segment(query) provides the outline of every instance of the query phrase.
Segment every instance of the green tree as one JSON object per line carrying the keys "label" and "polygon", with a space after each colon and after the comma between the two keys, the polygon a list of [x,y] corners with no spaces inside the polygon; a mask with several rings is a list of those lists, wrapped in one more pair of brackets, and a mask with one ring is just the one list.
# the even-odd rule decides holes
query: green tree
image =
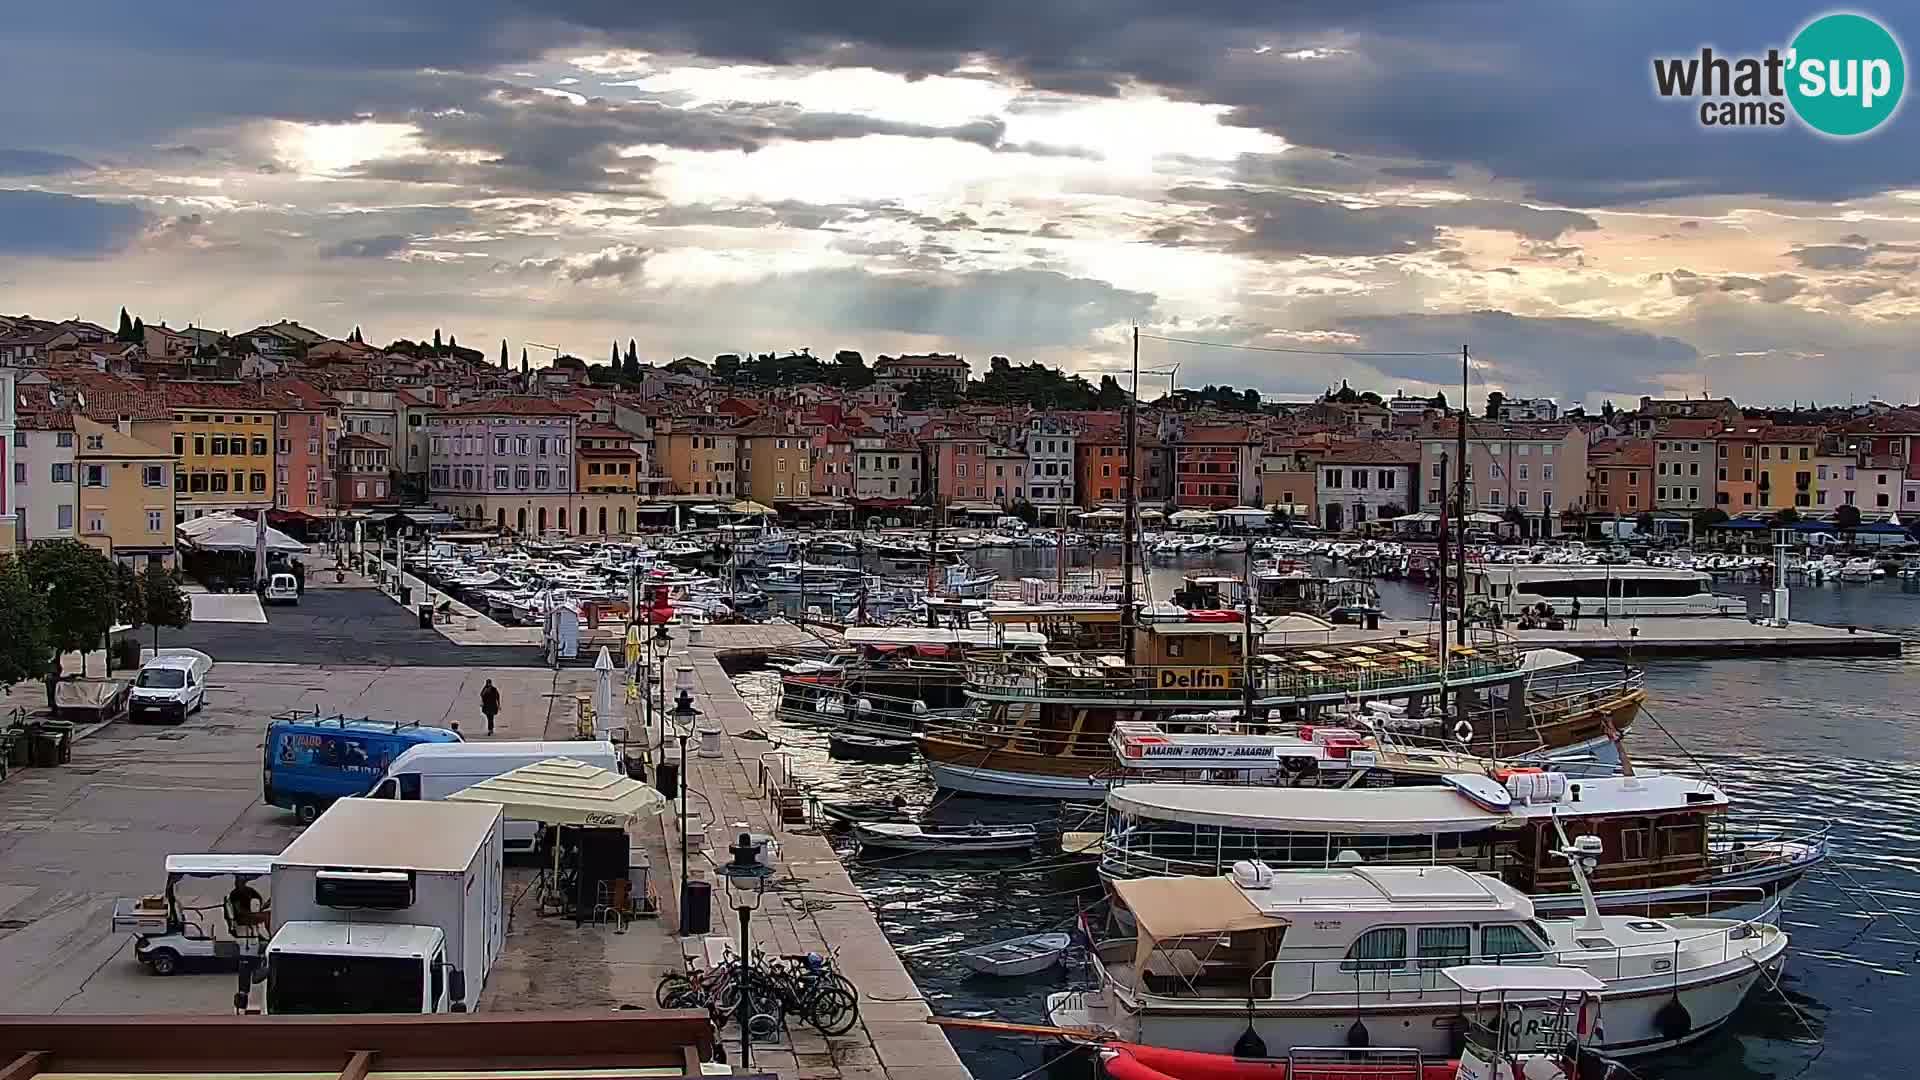
{"label": "green tree", "polygon": [[1018,517],[1029,526],[1037,526],[1039,519],[1039,508],[1023,496],[1012,503],[1011,512]]}
{"label": "green tree", "polygon": [[621,370],[621,355],[617,340],[612,342],[610,356],[609,366],[611,370],[617,373]]}
{"label": "green tree", "polygon": [[1709,507],[1695,510],[1691,516],[1694,529],[1697,533],[1704,533],[1708,528],[1723,523],[1729,519],[1727,513],[1717,507]]}
{"label": "green tree", "polygon": [[15,557],[0,557],[0,688],[11,688],[13,684],[44,674],[46,667],[47,614],[43,598],[35,588],[21,560]]}
{"label": "green tree", "polygon": [[629,379],[638,379],[640,375],[640,363],[637,352],[637,342],[630,337],[626,352],[623,372]]}
{"label": "green tree", "polygon": [[1838,507],[1834,515],[1834,523],[1849,544],[1853,543],[1853,533],[1861,523],[1861,512],[1855,504],[1847,503]]}
{"label": "green tree", "polygon": [[947,378],[922,376],[916,378],[904,388],[902,396],[902,407],[911,410],[921,410],[933,405],[946,406],[956,404],[961,400],[961,394]]}
{"label": "green tree", "polygon": [[178,573],[159,564],[151,564],[138,575],[143,617],[146,625],[152,627],[154,650],[158,652],[160,627],[183,628],[191,622],[191,604]]}
{"label": "green tree", "polygon": [[1444,391],[1436,393],[1427,403],[1429,407],[1445,412],[1450,407]]}
{"label": "green tree", "polygon": [[501,340],[499,366],[502,371],[509,369],[509,356],[506,338]]}
{"label": "green tree", "polygon": [[861,353],[853,350],[840,350],[835,354],[831,377],[834,384],[844,389],[853,390],[863,389],[870,386],[876,381],[876,377],[866,364]]}
{"label": "green tree", "polygon": [[135,343],[140,343],[144,341],[144,331],[145,329],[143,321],[139,316],[135,316],[132,327],[132,335],[129,340]]}
{"label": "green tree", "polygon": [[116,579],[112,561],[97,550],[73,540],[59,539],[33,545],[24,555],[26,571],[47,610],[47,631],[42,667],[47,675],[48,708],[54,707],[54,685],[61,676],[61,656],[68,651],[84,653],[102,644],[113,623],[116,594]]}
{"label": "green tree", "polygon": [[1503,517],[1506,522],[1518,528],[1522,528],[1526,524],[1527,516],[1524,510],[1517,505],[1509,504],[1503,512]]}
{"label": "green tree", "polygon": [[454,354],[458,348],[457,338],[450,334],[447,340],[447,350],[448,354]]}
{"label": "green tree", "polygon": [[1487,395],[1484,416],[1488,419],[1499,419],[1500,409],[1505,402],[1505,395],[1500,390],[1492,390]]}
{"label": "green tree", "polygon": [[732,384],[740,377],[741,359],[738,354],[720,354],[715,357],[712,368],[715,378],[723,383]]}
{"label": "green tree", "polygon": [[524,381],[529,374],[530,370],[527,349],[523,346],[520,364],[520,373]]}
{"label": "green tree", "polygon": [[132,323],[127,309],[123,306],[120,310],[116,339],[121,342],[129,342],[134,340],[133,335]]}
{"label": "green tree", "polygon": [[1096,392],[1093,406],[1095,410],[1112,411],[1125,408],[1127,399],[1125,391],[1119,386],[1115,377],[1111,375],[1102,375]]}
{"label": "green tree", "polygon": [[1801,516],[1795,507],[1784,507],[1773,514],[1770,520],[1772,525],[1777,528],[1789,528],[1800,522]]}
{"label": "green tree", "polygon": [[1613,421],[1616,409],[1610,399],[1603,401],[1601,412],[1603,421],[1609,424]]}
{"label": "green tree", "polygon": [[441,334],[440,330],[435,328],[433,338],[433,351],[435,355],[440,355],[443,350]]}

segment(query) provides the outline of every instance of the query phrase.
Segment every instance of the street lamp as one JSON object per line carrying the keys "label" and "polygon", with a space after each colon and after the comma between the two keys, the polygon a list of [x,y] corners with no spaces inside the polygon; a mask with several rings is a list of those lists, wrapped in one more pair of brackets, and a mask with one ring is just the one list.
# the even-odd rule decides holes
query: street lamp
{"label": "street lamp", "polygon": [[688,839],[687,796],[689,785],[687,749],[699,711],[693,706],[691,688],[691,668],[681,668],[677,682],[678,694],[673,715],[680,747],[680,768],[679,783],[680,805],[679,818],[681,879],[680,883],[681,935],[691,933],[691,907],[688,889]]}
{"label": "street lamp", "polygon": [[740,938],[740,973],[737,1021],[741,1030],[741,1049],[740,1064],[742,1072],[750,1072],[752,1032],[752,973],[749,928],[752,913],[760,907],[771,868],[760,861],[750,835],[742,832],[730,849],[733,859],[718,871],[724,878],[729,900],[739,916]]}
{"label": "street lamp", "polygon": [[664,750],[666,715],[667,715],[664,671],[673,641],[666,624],[662,622],[656,625],[654,633],[649,640],[649,653],[655,655],[657,661],[650,665],[656,668],[654,686],[648,695],[650,706],[656,691],[658,696],[657,714],[660,718],[661,728],[659,748]]}

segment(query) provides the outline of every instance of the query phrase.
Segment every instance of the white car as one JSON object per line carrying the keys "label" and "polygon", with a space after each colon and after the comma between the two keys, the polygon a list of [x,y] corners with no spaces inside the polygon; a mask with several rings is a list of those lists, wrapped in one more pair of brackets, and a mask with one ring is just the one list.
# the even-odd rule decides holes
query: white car
{"label": "white car", "polygon": [[293,574],[281,572],[271,575],[262,596],[263,602],[267,604],[287,603],[297,605],[299,601],[299,590],[297,580]]}
{"label": "white car", "polygon": [[132,718],[139,719],[148,714],[157,714],[163,718],[170,717],[176,722],[184,721],[187,715],[203,706],[206,678],[213,664],[211,657],[196,650],[178,649],[159,652],[141,667],[132,690],[130,708]]}

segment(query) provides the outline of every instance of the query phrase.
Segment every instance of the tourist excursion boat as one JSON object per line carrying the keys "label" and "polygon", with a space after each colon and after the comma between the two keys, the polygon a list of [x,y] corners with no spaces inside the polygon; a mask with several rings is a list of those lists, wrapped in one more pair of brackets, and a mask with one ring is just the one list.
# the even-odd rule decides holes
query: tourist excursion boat
{"label": "tourist excursion boat", "polygon": [[831,731],[908,739],[928,717],[955,714],[971,710],[966,694],[966,660],[971,657],[1038,653],[1047,642],[1043,635],[1028,631],[963,630],[921,627],[848,627],[844,632],[845,648],[820,659],[819,654],[789,655],[774,662],[782,668],[782,694],[777,713],[781,721],[827,727]]}
{"label": "tourist excursion boat", "polygon": [[1486,610],[1511,618],[1545,603],[1556,615],[1569,615],[1577,599],[1581,618],[1638,618],[1664,616],[1745,616],[1747,603],[1740,597],[1714,594],[1712,574],[1697,570],[1641,565],[1597,565],[1547,564],[1491,565],[1471,565],[1467,572],[1467,611]]}
{"label": "tourist excursion boat", "polygon": [[[1102,793],[1116,770],[1109,740],[1117,722],[1165,720],[1175,715],[1227,708],[1251,709],[1245,731],[1276,723],[1314,723],[1360,704],[1378,702],[1407,724],[1429,724],[1458,741],[1458,749],[1481,756],[1511,756],[1604,747],[1629,727],[1644,697],[1638,672],[1615,667],[1578,670],[1578,658],[1552,650],[1525,652],[1497,635],[1443,649],[1434,641],[1406,638],[1335,644],[1286,644],[1287,639],[1326,640],[1329,625],[1301,615],[1256,620],[1257,655],[1242,656],[1243,623],[1196,612],[1184,621],[1142,623],[1133,628],[1136,664],[1111,653],[1043,653],[970,662],[965,691],[980,706],[973,715],[928,719],[918,737],[932,776],[944,788],[981,794],[1072,800]],[[1443,689],[1449,701],[1446,715],[1438,709]]]}
{"label": "tourist excursion boat", "polygon": [[[1580,919],[1542,918],[1526,895],[1496,878],[1451,867],[1348,866],[1314,871],[1280,871],[1253,861],[1238,863],[1229,877],[1146,878],[1117,882],[1116,894],[1136,914],[1137,936],[1100,943],[1091,953],[1099,989],[1050,995],[1049,1018],[1059,1026],[1111,1032],[1129,1043],[1229,1054],[1252,1033],[1267,1047],[1363,1047],[1376,1043],[1452,1057],[1466,1034],[1471,997],[1445,974],[1454,966],[1510,963],[1570,967],[1598,979],[1606,1020],[1593,1048],[1612,1055],[1642,1054],[1685,1044],[1720,1027],[1762,977],[1773,977],[1783,964],[1789,936],[1769,919],[1604,917],[1590,903]],[[1580,892],[1586,893],[1585,868],[1598,860],[1602,843],[1591,835],[1569,844],[1562,835],[1553,851],[1568,861]],[[1550,1001],[1507,1001],[1524,1029]]]}
{"label": "tourist excursion boat", "polygon": [[1131,783],[1108,792],[1099,870],[1109,882],[1147,877],[1227,874],[1236,862],[1253,859],[1277,868],[1318,868],[1347,863],[1445,865],[1493,874],[1528,895],[1543,914],[1570,914],[1582,907],[1571,870],[1557,858],[1556,820],[1598,837],[1614,856],[1593,874],[1602,911],[1621,914],[1705,914],[1747,917],[1778,905],[1828,853],[1825,829],[1797,834],[1743,833],[1727,823],[1729,799],[1711,784],[1669,773],[1575,779],[1561,774],[1521,769],[1498,781],[1481,773],[1452,776],[1433,787],[1315,788],[1205,786],[1188,783]]}

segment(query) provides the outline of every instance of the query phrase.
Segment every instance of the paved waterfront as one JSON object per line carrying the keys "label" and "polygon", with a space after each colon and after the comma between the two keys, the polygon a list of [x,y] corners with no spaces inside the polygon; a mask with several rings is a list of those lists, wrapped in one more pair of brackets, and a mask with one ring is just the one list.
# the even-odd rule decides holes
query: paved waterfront
{"label": "paved waterfront", "polygon": [[[406,619],[392,600],[370,589],[312,588],[299,608],[268,609],[269,624],[208,624],[162,636],[162,646],[191,644],[216,656],[205,709],[177,727],[112,723],[81,738],[67,767],[18,770],[0,784],[0,986],[8,987],[6,1011],[25,1013],[224,1013],[231,1009],[234,976],[217,971],[153,977],[133,959],[130,936],[110,930],[114,899],[158,892],[166,854],[196,852],[277,853],[298,833],[291,815],[260,802],[260,750],[273,714],[296,708],[438,725],[458,722],[471,739],[484,737],[477,696],[489,677],[503,692],[499,738],[571,738],[576,695],[592,691],[591,669],[524,667],[527,650],[516,646],[460,647]],[[756,1051],[756,1067],[802,1078],[965,1080],[967,1074],[942,1033],[927,1025],[917,990],[823,837],[780,829],[759,798],[759,758],[769,744],[735,737],[754,721],[717,662],[720,651],[787,643],[799,633],[792,627],[713,628],[709,642],[689,651],[681,639],[667,665],[669,683],[680,663],[694,666],[698,707],[725,728],[723,757],[690,760],[696,808],[715,855],[723,859],[734,821],[780,835],[782,863],[756,923],[756,941],[783,952],[832,951],[862,992],[863,1025],[829,1040],[802,1026],[785,1043]],[[651,1004],[658,976],[703,951],[703,940],[676,938],[675,868],[670,816],[635,831],[635,845],[650,854],[667,911],[622,933],[537,916],[527,868],[509,867],[507,947],[487,982],[482,1008],[493,1011]],[[714,931],[730,938],[736,927],[722,888],[715,887]],[[24,683],[0,699],[0,706],[39,704],[40,686]],[[211,881],[188,900],[215,905],[223,884]],[[389,665],[351,662],[375,653],[405,660]],[[695,873],[712,868],[707,856],[695,852]],[[483,663],[453,663],[475,653]]]}

